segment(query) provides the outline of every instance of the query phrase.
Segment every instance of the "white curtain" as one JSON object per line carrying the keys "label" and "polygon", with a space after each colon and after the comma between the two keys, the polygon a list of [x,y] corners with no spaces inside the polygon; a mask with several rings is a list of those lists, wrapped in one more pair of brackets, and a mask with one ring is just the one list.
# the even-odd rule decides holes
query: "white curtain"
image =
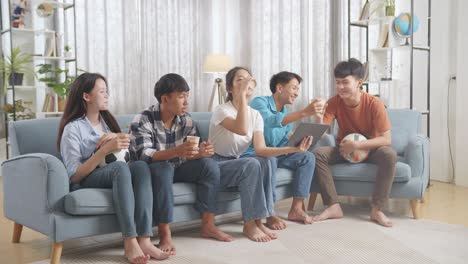
{"label": "white curtain", "polygon": [[76,0],[78,68],[103,74],[108,78],[111,95],[111,110],[115,113],[135,113],[154,103],[153,88],[156,81],[163,75],[170,72],[179,73],[185,78],[191,88],[190,111],[206,111],[210,94],[215,76],[202,73],[203,57],[210,53],[226,53],[232,56],[234,64],[249,67],[257,81],[256,95],[270,95],[269,80],[272,74],[284,70],[296,72],[303,77],[300,100],[294,108],[304,107],[309,100],[317,96],[328,97],[334,94],[333,67],[339,61],[347,57],[347,0],[195,0],[106,0],[102,1]]}
{"label": "white curtain", "polygon": [[[164,74],[173,72],[183,75],[194,92],[201,86],[202,76],[200,65],[203,51],[203,43],[202,36],[203,30],[201,1],[195,0],[136,1],[114,0],[99,1],[83,0],[76,1],[77,9],[77,42],[78,68],[93,72],[99,72],[105,75],[108,79],[111,98],[111,110],[115,113],[136,113],[157,101],[153,94],[154,83]],[[192,107],[200,96],[195,93],[190,100]]]}

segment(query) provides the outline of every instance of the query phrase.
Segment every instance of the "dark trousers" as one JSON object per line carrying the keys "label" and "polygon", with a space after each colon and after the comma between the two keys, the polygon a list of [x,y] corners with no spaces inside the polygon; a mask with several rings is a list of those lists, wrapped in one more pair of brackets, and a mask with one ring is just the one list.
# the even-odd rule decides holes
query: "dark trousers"
{"label": "dark trousers", "polygon": [[[390,146],[383,146],[370,151],[369,155],[365,162],[374,164],[378,166],[378,169],[372,197],[372,206],[380,209],[387,203],[395,172],[395,168],[397,157],[396,153]],[[314,176],[320,187],[322,199],[325,205],[330,205],[338,203],[338,197],[331,172],[330,165],[347,162],[341,155],[338,147],[318,147],[313,152],[316,158],[316,164]]]}

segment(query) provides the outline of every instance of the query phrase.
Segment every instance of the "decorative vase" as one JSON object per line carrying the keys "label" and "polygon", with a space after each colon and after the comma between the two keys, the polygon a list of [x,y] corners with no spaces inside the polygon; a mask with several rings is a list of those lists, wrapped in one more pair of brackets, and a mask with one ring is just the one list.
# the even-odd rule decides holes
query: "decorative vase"
{"label": "decorative vase", "polygon": [[395,16],[395,5],[389,5],[385,7],[385,15],[387,16],[391,16],[391,17]]}
{"label": "decorative vase", "polygon": [[23,78],[24,74],[22,73],[15,73],[17,72],[13,73],[9,76],[9,85],[21,86],[23,83]]}
{"label": "decorative vase", "polygon": [[68,98],[59,96],[58,99],[58,112],[64,112],[67,100],[67,99]]}

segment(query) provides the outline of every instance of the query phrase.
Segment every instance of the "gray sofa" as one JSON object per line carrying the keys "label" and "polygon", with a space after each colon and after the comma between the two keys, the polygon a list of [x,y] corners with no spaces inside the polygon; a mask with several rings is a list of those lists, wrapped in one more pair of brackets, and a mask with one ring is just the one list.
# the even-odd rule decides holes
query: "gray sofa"
{"label": "gray sofa", "polygon": [[[76,238],[120,232],[114,212],[110,189],[83,189],[70,192],[68,175],[56,147],[56,139],[59,122],[59,118],[51,118],[11,122],[9,128],[12,158],[2,163],[4,203],[4,216],[14,222],[13,243],[19,242],[23,225],[46,235],[53,241],[51,263],[59,263],[63,241]],[[407,110],[389,112],[392,124],[393,146],[397,149],[400,159],[391,196],[412,199],[421,199],[427,182],[429,157],[427,139],[417,134],[420,127],[421,118],[418,112]],[[370,164],[346,164],[334,166],[333,171],[336,177],[337,191],[342,195],[370,195],[376,169]],[[180,222],[199,219],[199,215],[192,205],[195,201],[195,185],[186,183],[174,183],[174,220]],[[219,214],[240,211],[239,193],[235,190],[225,190],[220,193],[218,201]],[[276,193],[279,200],[291,197],[292,171],[278,168]],[[207,138],[211,113],[192,113],[203,139]],[[122,115],[116,117],[123,130],[127,131],[133,115]],[[319,144],[326,145],[333,144],[333,136],[326,136]],[[313,190],[319,191],[314,184]]]}

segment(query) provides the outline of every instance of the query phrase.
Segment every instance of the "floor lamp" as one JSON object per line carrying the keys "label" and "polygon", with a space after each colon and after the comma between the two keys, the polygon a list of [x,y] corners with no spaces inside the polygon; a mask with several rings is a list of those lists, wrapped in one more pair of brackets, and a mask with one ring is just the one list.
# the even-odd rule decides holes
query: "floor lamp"
{"label": "floor lamp", "polygon": [[[229,55],[221,54],[210,54],[205,57],[203,68],[203,73],[217,74],[217,75],[226,73],[231,67],[231,59]],[[222,78],[217,77],[215,80],[211,94],[208,109],[208,111],[213,111],[213,108],[216,97],[216,92],[217,94],[218,104],[223,104],[226,100],[226,90]]]}

